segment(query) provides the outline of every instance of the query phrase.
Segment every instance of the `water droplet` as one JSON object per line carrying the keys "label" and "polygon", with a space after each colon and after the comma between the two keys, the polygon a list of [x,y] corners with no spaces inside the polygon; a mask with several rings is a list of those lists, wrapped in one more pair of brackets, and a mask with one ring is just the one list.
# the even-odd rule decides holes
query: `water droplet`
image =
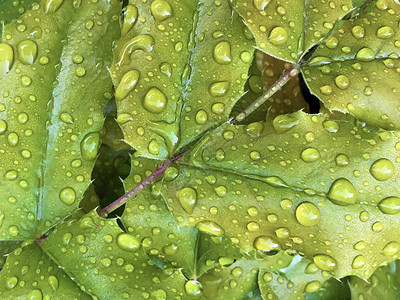
{"label": "water droplet", "polygon": [[272,29],[269,35],[268,40],[270,43],[276,46],[280,45],[286,42],[287,40],[288,35],[286,30],[282,27],[276,27]]}
{"label": "water droplet", "polygon": [[309,149],[305,149],[301,154],[301,159],[306,162],[313,162],[319,159],[320,158],[320,154],[318,150],[313,148],[307,148]]}
{"label": "water droplet", "polygon": [[18,123],[22,124],[21,125],[26,123],[27,122],[29,118],[27,114],[25,113],[19,113],[17,117]]}
{"label": "water droplet", "polygon": [[64,204],[69,206],[73,204],[74,203],[76,199],[76,195],[75,190],[69,187],[65,188],[60,192],[59,198]]}
{"label": "water droplet", "polygon": [[160,147],[157,141],[158,140],[152,139],[149,144],[148,146],[148,150],[150,154],[154,155],[158,155],[160,151]]}
{"label": "water droplet", "polygon": [[231,51],[231,47],[230,43],[226,41],[222,41],[217,44],[214,49],[213,56],[215,61],[220,64],[229,64],[232,60]]}
{"label": "water droplet", "polygon": [[360,255],[356,257],[355,257],[352,263],[352,268],[354,269],[358,269],[364,267],[364,266],[366,263],[366,258],[364,256]]}
{"label": "water droplet", "polygon": [[61,113],[60,118],[60,120],[64,122],[65,123],[69,124],[73,124],[74,122],[74,120],[72,116],[68,113]]}
{"label": "water droplet", "polygon": [[332,94],[333,91],[331,86],[327,85],[325,85],[321,87],[320,88],[321,93],[325,95],[329,95]]}
{"label": "water droplet", "polygon": [[160,113],[165,109],[167,102],[167,100],[164,94],[158,88],[154,87],[152,87],[147,93],[145,96],[143,104],[144,108],[148,111],[152,113]]}
{"label": "water droplet", "polygon": [[251,137],[257,137],[261,136],[262,133],[264,129],[264,127],[263,123],[259,122],[253,122],[255,123],[248,124],[245,128],[245,132]]}
{"label": "water droplet", "polygon": [[124,36],[127,34],[134,25],[135,24],[138,17],[138,10],[136,6],[132,4],[128,4],[130,5],[127,5],[124,11],[124,20],[123,25],[121,31],[121,35]]}
{"label": "water droplet", "polygon": [[143,50],[141,51],[151,52],[154,46],[155,42],[154,38],[150,35],[146,34],[142,34],[144,35],[139,35],[134,37],[131,39],[125,44],[123,46],[118,52],[119,53],[117,61],[117,65],[120,65],[125,62],[127,63],[130,61],[130,57],[131,53],[137,50]]}
{"label": "water droplet", "polygon": [[31,85],[32,81],[30,77],[24,75],[22,76],[21,77],[21,82],[22,86],[27,87],[29,87]]}
{"label": "water droplet", "polygon": [[19,138],[17,134],[13,132],[11,132],[8,136],[8,141],[9,145],[14,147],[15,146],[18,144],[19,140]]}
{"label": "water droplet", "polygon": [[224,186],[219,186],[215,188],[215,190],[216,194],[220,197],[224,197],[225,196],[227,192],[227,188]]}
{"label": "water droplet", "polygon": [[352,33],[355,38],[360,39],[364,37],[365,33],[365,29],[361,26],[357,25],[352,28]]}
{"label": "water droplet", "polygon": [[257,10],[262,11],[263,11],[270,2],[272,0],[253,0],[253,3]]}
{"label": "water droplet", "polygon": [[336,269],[337,267],[337,263],[335,259],[330,256],[321,254],[322,255],[316,255],[313,259],[314,263],[316,264],[319,269],[326,271],[332,271]]}
{"label": "water droplet", "polygon": [[171,77],[172,73],[172,68],[170,64],[166,62],[165,62],[161,64],[160,65],[160,72],[165,75],[169,77]]}
{"label": "water droplet", "polygon": [[394,32],[394,31],[391,27],[387,26],[383,26],[378,29],[376,34],[378,38],[385,39],[387,39],[393,36]]}
{"label": "water droplet", "polygon": [[0,120],[0,135],[4,134],[7,130],[7,122],[3,120]]}
{"label": "water droplet", "polygon": [[335,121],[331,120],[325,120],[323,123],[323,128],[329,132],[334,133],[338,132],[340,128],[339,124]]}
{"label": "water droplet", "polygon": [[80,144],[80,148],[81,154],[83,159],[90,161],[96,159],[98,151],[100,139],[100,134],[96,132],[91,132],[93,133],[88,133],[83,139]]}
{"label": "water droplet", "polygon": [[192,280],[185,282],[185,292],[190,296],[197,296],[201,294],[201,285],[198,281]]}
{"label": "water droplet", "polygon": [[191,214],[196,204],[197,198],[197,194],[195,189],[189,187],[185,187],[178,192],[177,193],[178,198],[181,205],[184,210],[189,214]]}
{"label": "water droplet", "polygon": [[269,251],[278,250],[280,249],[280,245],[275,240],[270,237],[263,235],[264,236],[259,236],[254,240],[254,244],[253,245],[257,250],[264,251]]}
{"label": "water droplet", "polygon": [[243,273],[243,269],[240,267],[236,267],[232,269],[231,274],[233,276],[238,278],[239,276],[240,278]]}
{"label": "water droplet", "polygon": [[375,55],[374,51],[369,48],[361,48],[363,49],[359,50],[356,56],[356,60],[357,59],[361,61],[371,61],[375,59]]}
{"label": "water droplet", "polygon": [[287,228],[281,227],[283,228],[279,228],[275,230],[275,233],[278,238],[283,239],[288,238],[290,234],[290,232]]}
{"label": "water droplet", "polygon": [[379,222],[375,222],[372,226],[372,230],[377,233],[381,232],[382,231],[384,227],[382,223],[378,221]]}
{"label": "water droplet", "polygon": [[338,44],[338,39],[336,37],[332,36],[333,37],[330,37],[325,40],[325,45],[326,43],[327,48],[332,49],[336,48]]}
{"label": "water droplet", "polygon": [[276,132],[279,133],[283,133],[288,131],[292,128],[299,124],[299,120],[293,117],[286,115],[278,115],[273,121],[273,126]]}
{"label": "water droplet", "polygon": [[122,78],[118,86],[115,91],[115,99],[118,101],[126,98],[130,92],[132,90],[133,90],[136,85],[138,81],[140,76],[140,72],[137,70],[132,70],[128,72],[122,77]]}
{"label": "water droplet", "polygon": [[140,243],[136,238],[129,234],[125,233],[122,233],[118,235],[117,239],[117,243],[118,247],[125,251],[131,252],[134,251],[138,250],[140,247]]}
{"label": "water droplet", "polygon": [[80,66],[76,68],[75,73],[76,76],[81,77],[85,76],[86,72],[85,68]]}
{"label": "water droplet", "polygon": [[109,258],[105,258],[101,260],[101,264],[105,267],[109,267],[111,264],[112,263],[110,259]]}
{"label": "water droplet", "polygon": [[394,171],[394,166],[392,162],[389,160],[384,158],[378,160],[373,163],[370,169],[371,174],[376,180],[380,181],[384,181],[389,179],[393,176],[395,169]]}
{"label": "water droplet", "polygon": [[178,249],[178,246],[172,243],[172,244],[167,245],[163,247],[163,252],[167,255],[171,255],[169,256],[175,255]]}
{"label": "water droplet", "polygon": [[216,236],[222,236],[224,233],[224,229],[214,222],[206,220],[207,221],[202,221],[196,224],[196,228],[200,231],[204,232],[209,233]]}
{"label": "water droplet", "polygon": [[336,156],[335,161],[337,166],[341,167],[345,167],[349,165],[350,161],[349,157],[347,155],[343,154],[340,154]]}
{"label": "water droplet", "polygon": [[225,95],[228,89],[229,89],[230,83],[229,81],[221,81],[219,82],[215,82],[211,84],[209,88],[209,92],[212,96],[216,97],[220,97]]}
{"label": "water droplet", "polygon": [[335,78],[335,83],[338,88],[342,89],[346,89],[349,85],[349,78],[347,76],[343,75],[340,75]]}
{"label": "water droplet", "polygon": [[312,281],[310,282],[306,285],[305,290],[304,288],[305,293],[315,293],[320,290],[321,286],[321,283],[318,281]]}
{"label": "water droplet", "polygon": [[196,114],[195,119],[197,124],[198,124],[202,125],[206,123],[208,118],[207,112],[204,110],[199,110]]}
{"label": "water droplet", "polygon": [[13,225],[9,227],[9,234],[13,237],[17,236],[19,234],[19,230],[17,226]]}
{"label": "water droplet", "polygon": [[357,194],[356,190],[351,182],[344,178],[340,178],[333,182],[327,195],[330,200],[335,204],[339,205],[343,205],[343,206],[355,203],[357,198]]}
{"label": "water droplet", "polygon": [[46,0],[45,7],[45,12],[48,13],[55,13],[59,8],[62,5],[63,1],[64,0]]}
{"label": "water droplet", "polygon": [[26,40],[19,43],[17,48],[19,60],[24,64],[33,64],[34,62],[37,57],[37,47],[36,43],[30,40]]}
{"label": "water droplet", "polygon": [[157,22],[160,22],[165,20],[171,17],[173,13],[172,14],[172,9],[170,5],[167,1],[163,0],[156,0],[152,2],[151,7],[151,12],[154,18]]}
{"label": "water droplet", "polygon": [[320,212],[317,206],[316,207],[313,203],[307,202],[302,202],[296,209],[296,213],[295,211],[296,218],[299,223],[304,226],[313,226],[317,224],[320,220]]}
{"label": "water droplet", "polygon": [[168,167],[165,172],[164,175],[164,179],[167,181],[171,181],[175,180],[178,176],[179,174],[179,170],[175,167]]}
{"label": "water droplet", "polygon": [[212,112],[218,115],[222,115],[225,111],[225,104],[220,102],[216,102],[218,103],[214,103],[212,107]]}
{"label": "water droplet", "polygon": [[387,256],[393,256],[397,254],[399,252],[400,248],[400,244],[396,242],[389,242],[382,250],[383,254]]}
{"label": "water droplet", "polygon": [[246,227],[247,227],[248,230],[254,232],[254,231],[258,231],[260,229],[260,225],[256,222],[249,222]]}
{"label": "water droplet", "polygon": [[14,58],[13,48],[8,44],[4,43],[0,43],[0,78],[5,76],[10,70],[12,66]]}
{"label": "water droplet", "polygon": [[48,278],[48,282],[51,287],[52,287],[53,291],[56,291],[58,287],[59,283],[58,279],[54,275],[50,275]]}
{"label": "water droplet", "polygon": [[11,181],[16,180],[18,176],[18,172],[14,170],[9,170],[11,171],[7,171],[4,175],[4,180]]}
{"label": "water droplet", "polygon": [[247,51],[243,51],[240,56],[241,60],[245,63],[248,63],[252,61],[252,57],[251,53]]}
{"label": "water droplet", "polygon": [[16,286],[18,282],[18,278],[13,276],[8,278],[7,277],[6,284],[7,289],[12,289]]}
{"label": "water droplet", "polygon": [[381,211],[386,214],[390,214],[392,215],[400,213],[400,198],[396,197],[387,197],[379,202],[378,206]]}

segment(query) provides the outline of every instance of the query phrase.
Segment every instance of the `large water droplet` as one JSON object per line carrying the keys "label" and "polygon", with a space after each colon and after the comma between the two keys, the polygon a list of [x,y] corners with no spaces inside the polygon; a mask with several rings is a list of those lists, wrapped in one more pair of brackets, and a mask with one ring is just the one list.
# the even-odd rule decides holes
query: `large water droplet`
{"label": "large water droplet", "polygon": [[138,17],[138,10],[136,6],[132,4],[128,4],[125,9],[123,27],[122,25],[121,34],[122,36],[126,35],[134,25],[135,24]]}
{"label": "large water droplet", "polygon": [[321,284],[320,282],[315,280],[316,281],[312,281],[308,283],[305,287],[304,291],[307,293],[315,293],[321,289]]}
{"label": "large water droplet", "polygon": [[117,64],[120,65],[125,62],[129,62],[131,53],[137,50],[143,50],[141,51],[151,52],[154,46],[155,42],[154,38],[151,35],[147,34],[143,34],[134,37],[131,39],[120,49],[118,57]]}
{"label": "large water droplet", "polygon": [[313,148],[307,148],[309,149],[305,149],[301,154],[301,159],[306,162],[313,162],[319,159],[320,158],[320,154],[318,150]]}
{"label": "large water droplet", "polygon": [[14,58],[13,48],[8,44],[4,43],[0,43],[0,78],[5,76],[10,70],[12,66]]}
{"label": "large water droplet", "polygon": [[208,118],[207,112],[204,110],[199,110],[196,114],[195,119],[196,123],[202,125],[206,123]]}
{"label": "large water droplet", "polygon": [[299,120],[293,117],[286,115],[278,115],[273,121],[273,126],[276,132],[279,133],[283,133],[289,130],[295,126],[299,124]]}
{"label": "large water droplet", "polygon": [[148,150],[150,154],[154,155],[158,155],[160,151],[160,147],[156,139],[152,139],[149,144],[148,146]]}
{"label": "large water droplet", "polygon": [[327,195],[330,200],[335,204],[340,205],[346,205],[353,204],[355,203],[357,198],[357,194],[356,190],[351,182],[344,178],[340,178],[333,182]]}
{"label": "large water droplet", "polygon": [[387,197],[379,202],[378,206],[381,211],[386,214],[390,214],[392,215],[400,213],[400,198],[396,197]]}
{"label": "large water droplet", "polygon": [[337,166],[342,167],[348,166],[350,162],[350,160],[348,156],[344,154],[340,154],[336,156],[335,161]]}
{"label": "large water droplet", "polygon": [[352,33],[355,38],[359,39],[364,37],[365,33],[365,29],[361,26],[357,25],[352,28]]}
{"label": "large water droplet", "polygon": [[67,187],[62,190],[59,195],[60,200],[66,205],[70,206],[71,205],[75,202],[76,198],[76,195],[75,190],[69,187]]}
{"label": "large water droplet", "polygon": [[97,132],[91,132],[93,133],[88,133],[83,139],[80,144],[80,147],[82,158],[86,160],[92,160],[96,159],[98,151],[100,139],[100,134]]}
{"label": "large water droplet", "polygon": [[313,259],[314,263],[322,270],[327,271],[332,271],[336,269],[337,267],[337,263],[335,259],[330,256],[321,254],[322,255],[316,255]]}
{"label": "large water droplet", "polygon": [[394,31],[391,27],[387,26],[383,26],[378,29],[376,34],[378,38],[383,39],[387,39],[393,36],[394,32]]}
{"label": "large water droplet", "polygon": [[263,11],[270,2],[272,0],[253,0],[253,3],[257,10],[262,11]]}
{"label": "large water droplet", "polygon": [[224,233],[224,229],[217,224],[215,222],[206,220],[207,221],[202,221],[196,224],[196,228],[201,231],[204,232],[209,233],[216,236],[222,236]]}
{"label": "large water droplet", "polygon": [[320,212],[317,206],[316,207],[313,203],[307,202],[302,202],[296,209],[296,213],[295,211],[296,218],[299,223],[304,226],[313,226],[317,224],[320,220]]}
{"label": "large water droplet", "polygon": [[215,97],[220,97],[225,95],[230,85],[230,82],[228,81],[221,81],[219,82],[215,82],[210,85],[209,90],[210,94]]}
{"label": "large water droplet", "polygon": [[280,249],[280,245],[275,240],[270,237],[266,236],[262,235],[264,236],[258,236],[254,241],[253,245],[257,250],[264,251],[269,251],[278,250]]}
{"label": "large water droplet", "polygon": [[51,287],[52,287],[53,291],[56,291],[58,287],[59,283],[58,279],[54,275],[50,275],[48,278],[48,282]]}
{"label": "large water droplet", "polygon": [[400,244],[396,242],[389,242],[382,250],[383,254],[387,256],[393,256],[397,254],[399,252],[400,248]]}
{"label": "large water droplet", "polygon": [[354,269],[358,269],[364,267],[366,263],[366,258],[364,256],[360,255],[357,255],[359,256],[355,257],[352,263],[352,268]]}
{"label": "large water droplet", "polygon": [[154,87],[152,87],[147,93],[145,96],[143,103],[144,108],[148,111],[152,113],[160,113],[165,109],[167,102],[167,100],[164,94],[158,88]]}
{"label": "large water droplet", "polygon": [[20,61],[24,64],[30,65],[34,63],[34,62],[37,57],[37,47],[36,43],[30,40],[26,40],[19,43],[17,48],[18,52],[18,57]]}
{"label": "large water droplet", "polygon": [[128,72],[122,77],[121,81],[115,91],[115,99],[118,101],[126,98],[130,92],[132,90],[133,90],[136,85],[138,81],[140,76],[140,72],[137,70],[132,70]]}
{"label": "large water droplet", "polygon": [[273,28],[269,35],[268,40],[270,43],[276,46],[280,45],[286,42],[287,40],[288,35],[286,30],[282,27],[277,27]]}
{"label": "large water droplet", "polygon": [[384,158],[378,160],[373,163],[370,169],[371,174],[376,180],[383,181],[390,179],[393,175],[395,170],[394,171],[394,166],[392,162],[389,160]]}
{"label": "large water droplet", "polygon": [[8,126],[6,121],[2,120],[0,120],[0,135],[4,134],[7,130],[7,128]]}
{"label": "large water droplet", "polygon": [[349,78],[345,75],[340,75],[335,78],[335,83],[338,88],[342,89],[346,89],[349,85]]}
{"label": "large water droplet", "polygon": [[230,43],[226,41],[222,41],[217,44],[214,49],[213,56],[215,61],[220,64],[229,64],[232,60],[231,51],[231,47]]}
{"label": "large water droplet", "polygon": [[363,49],[359,50],[356,56],[356,60],[357,59],[361,61],[371,61],[375,59],[375,55],[374,51],[369,48],[361,48]]}
{"label": "large water droplet", "polygon": [[199,282],[194,280],[190,280],[185,283],[185,292],[190,296],[197,296],[201,294],[201,286]]}
{"label": "large water droplet", "polygon": [[136,238],[129,234],[125,233],[122,233],[118,235],[117,239],[117,243],[118,247],[125,251],[131,252],[134,251],[138,250],[140,247],[140,243]]}
{"label": "large water droplet", "polygon": [[45,12],[48,13],[53,13],[57,11],[62,4],[63,2],[63,0],[46,0],[45,7]]}
{"label": "large water droplet", "polygon": [[151,7],[151,12],[156,21],[160,22],[165,20],[171,17],[173,13],[170,5],[167,1],[163,0],[156,0],[152,2]]}
{"label": "large water droplet", "polygon": [[197,198],[197,194],[195,189],[189,187],[185,187],[178,192],[178,198],[181,205],[184,210],[189,214],[191,214],[196,204]]}

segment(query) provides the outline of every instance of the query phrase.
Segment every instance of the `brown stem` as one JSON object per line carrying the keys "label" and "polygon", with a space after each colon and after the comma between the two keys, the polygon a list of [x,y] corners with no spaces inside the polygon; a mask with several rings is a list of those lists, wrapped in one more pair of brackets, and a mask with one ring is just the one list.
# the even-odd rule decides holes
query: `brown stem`
{"label": "brown stem", "polygon": [[101,210],[99,213],[100,216],[105,216],[109,214],[111,212],[115,210],[124,204],[132,197],[142,190],[143,189],[149,184],[151,183],[164,173],[167,168],[172,160],[173,159],[169,160],[166,160],[151,174],[140,183],[124,195],[118,199]]}
{"label": "brown stem", "polygon": [[240,122],[246,118],[246,117],[252,113],[267,100],[271,97],[285,85],[291,78],[296,76],[299,72],[299,67],[294,65],[292,65],[262,96],[255,101],[242,112],[239,114],[234,118],[234,122]]}

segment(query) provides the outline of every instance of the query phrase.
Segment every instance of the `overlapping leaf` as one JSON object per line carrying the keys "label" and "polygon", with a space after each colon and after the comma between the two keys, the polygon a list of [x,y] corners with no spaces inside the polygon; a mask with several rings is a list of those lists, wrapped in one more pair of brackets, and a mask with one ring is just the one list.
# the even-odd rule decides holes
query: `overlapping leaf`
{"label": "overlapping leaf", "polygon": [[399,73],[400,35],[398,24],[400,20],[400,2],[393,0],[374,1],[359,15],[357,19],[339,22],[327,38],[316,50],[307,66],[303,66],[303,73],[312,92],[318,96],[329,109],[350,113],[362,121],[368,122],[389,130],[400,129],[400,105],[398,93],[400,77]]}
{"label": "overlapping leaf", "polygon": [[336,21],[346,15],[352,8],[352,0],[337,0],[326,2],[322,2],[319,0],[279,0],[275,1],[265,0],[236,0],[235,7],[256,38],[257,48],[275,57],[292,62],[297,63],[302,55],[314,45],[325,37],[328,32],[332,29]]}
{"label": "overlapping leaf", "polygon": [[112,85],[106,66],[110,63],[112,41],[118,37],[118,15],[121,5],[115,1],[86,1],[78,2],[68,0],[64,1],[44,1],[33,10],[22,15],[20,19],[5,26],[0,51],[0,87],[2,94],[0,105],[0,150],[1,154],[0,177],[0,239],[13,239],[17,240],[37,238],[51,226],[76,210],[83,194],[90,182],[90,174],[96,158],[99,141],[99,134],[103,121],[102,109],[110,97]]}
{"label": "overlapping leaf", "polygon": [[323,270],[329,271],[339,278],[351,273],[367,279],[380,263],[396,259],[400,248],[400,238],[397,228],[399,220],[397,216],[400,199],[398,193],[398,152],[400,139],[391,132],[380,132],[368,127],[358,127],[349,122],[327,120],[321,117],[297,113],[293,115],[277,117],[273,122],[252,124],[245,126],[224,125],[207,135],[187,156],[191,159],[173,165],[178,175],[171,181],[165,183],[161,191],[180,225],[195,226],[200,230],[219,236],[227,236],[247,251],[254,249],[265,251],[284,249],[294,250],[312,260]]}
{"label": "overlapping leaf", "polygon": [[212,127],[227,120],[231,109],[243,93],[243,87],[246,81],[248,70],[253,58],[253,38],[241,21],[238,15],[232,11],[228,1],[169,1],[159,0],[151,2],[132,3],[127,6],[122,30],[123,35],[117,44],[113,66],[111,71],[116,87],[116,98],[118,109],[118,119],[124,132],[125,140],[144,156],[156,158],[171,157],[178,149],[183,147]]}

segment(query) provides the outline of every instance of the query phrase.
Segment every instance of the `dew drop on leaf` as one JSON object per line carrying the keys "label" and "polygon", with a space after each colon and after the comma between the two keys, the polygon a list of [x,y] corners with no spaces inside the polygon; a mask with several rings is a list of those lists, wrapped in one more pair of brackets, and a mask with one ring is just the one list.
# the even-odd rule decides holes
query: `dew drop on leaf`
{"label": "dew drop on leaf", "polygon": [[151,12],[154,18],[157,22],[160,22],[172,17],[173,14],[172,9],[170,5],[167,1],[163,0],[156,0],[152,2],[151,7]]}
{"label": "dew drop on leaf", "polygon": [[230,85],[230,82],[228,81],[217,81],[219,82],[215,82],[210,85],[209,90],[210,94],[215,97],[221,97],[225,95]]}
{"label": "dew drop on leaf", "polygon": [[376,180],[380,181],[384,181],[389,179],[393,176],[394,172],[394,166],[392,162],[389,160],[384,158],[378,160],[373,163],[370,169],[371,174]]}
{"label": "dew drop on leaf", "polygon": [[122,77],[121,81],[115,91],[115,99],[118,101],[126,98],[130,92],[134,89],[138,81],[140,76],[140,72],[137,70],[132,70],[128,72]]}
{"label": "dew drop on leaf", "polygon": [[200,222],[196,224],[196,228],[200,231],[204,232],[209,233],[216,236],[222,236],[224,233],[224,229],[217,224],[215,222],[206,220],[207,221],[200,221]]}
{"label": "dew drop on leaf", "polygon": [[393,256],[397,254],[399,252],[400,248],[400,244],[396,242],[390,242],[382,249],[382,253],[387,256]]}
{"label": "dew drop on leaf", "polygon": [[76,198],[76,195],[75,190],[69,187],[68,187],[66,188],[65,188],[61,191],[59,196],[61,201],[66,205],[70,206],[71,205],[75,202]]}
{"label": "dew drop on leaf", "polygon": [[314,148],[309,148],[302,151],[301,155],[301,159],[307,163],[316,161],[320,158],[320,154],[318,150]]}
{"label": "dew drop on leaf", "polygon": [[369,48],[361,48],[363,49],[359,50],[356,56],[356,60],[357,59],[361,61],[371,61],[375,59],[375,52]]}
{"label": "dew drop on leaf", "polygon": [[183,209],[189,214],[191,214],[196,204],[197,198],[197,194],[195,189],[188,187],[186,187],[177,192],[179,201]]}
{"label": "dew drop on leaf", "polygon": [[268,37],[268,41],[272,44],[276,46],[284,44],[287,40],[288,35],[286,30],[282,27],[279,26],[272,29]]}
{"label": "dew drop on leaf", "polygon": [[314,256],[313,260],[319,269],[326,271],[332,271],[336,269],[337,267],[337,263],[335,259],[330,256],[322,254]]}
{"label": "dew drop on leaf", "polygon": [[123,25],[121,31],[121,35],[124,36],[129,32],[136,22],[136,21],[138,17],[138,10],[136,6],[132,4],[130,4],[126,6],[124,13],[124,20]]}
{"label": "dew drop on leaf", "polygon": [[38,51],[36,43],[30,40],[26,40],[19,43],[17,48],[19,61],[20,60],[23,64],[31,65],[33,64],[37,57],[37,51]]}
{"label": "dew drop on leaf", "polygon": [[80,148],[81,154],[83,159],[90,161],[96,159],[98,151],[100,141],[100,137],[99,133],[95,132],[91,132],[93,133],[88,133],[83,139],[80,144]]}
{"label": "dew drop on leaf", "polygon": [[366,262],[366,258],[364,256],[360,255],[356,256],[358,257],[355,257],[352,263],[352,268],[355,269],[359,269],[365,266]]}
{"label": "dew drop on leaf", "polygon": [[400,213],[400,198],[396,197],[389,197],[384,199],[379,202],[378,206],[381,211],[386,214],[390,214],[392,215]]}
{"label": "dew drop on leaf", "polygon": [[304,226],[313,226],[319,223],[320,219],[320,212],[317,206],[316,207],[313,203],[307,202],[302,202],[296,209],[296,213],[295,211],[296,218],[299,223]]}
{"label": "dew drop on leaf", "polygon": [[165,109],[167,102],[167,100],[163,92],[161,92],[158,88],[154,87],[152,87],[147,93],[144,98],[143,105],[144,108],[148,111],[152,113],[160,113]]}
{"label": "dew drop on leaf", "polygon": [[5,76],[10,70],[12,66],[14,59],[14,54],[13,49],[9,44],[5,43],[0,43],[0,78]]}
{"label": "dew drop on leaf", "polygon": [[117,239],[117,243],[118,247],[125,251],[131,252],[134,251],[138,250],[140,247],[140,243],[136,238],[129,234],[125,233],[122,233],[118,235]]}
{"label": "dew drop on leaf", "polygon": [[261,251],[266,251],[266,252],[280,249],[280,244],[270,237],[263,235],[262,236],[258,236],[254,241],[254,248]]}
{"label": "dew drop on leaf", "polygon": [[213,54],[214,60],[218,63],[224,65],[229,64],[232,60],[231,50],[231,46],[229,42],[225,41],[221,41],[223,42],[220,42],[215,46]]}
{"label": "dew drop on leaf", "polygon": [[330,200],[335,204],[340,205],[346,205],[353,204],[355,203],[357,198],[357,194],[356,190],[351,182],[344,178],[340,178],[333,182],[327,195]]}

